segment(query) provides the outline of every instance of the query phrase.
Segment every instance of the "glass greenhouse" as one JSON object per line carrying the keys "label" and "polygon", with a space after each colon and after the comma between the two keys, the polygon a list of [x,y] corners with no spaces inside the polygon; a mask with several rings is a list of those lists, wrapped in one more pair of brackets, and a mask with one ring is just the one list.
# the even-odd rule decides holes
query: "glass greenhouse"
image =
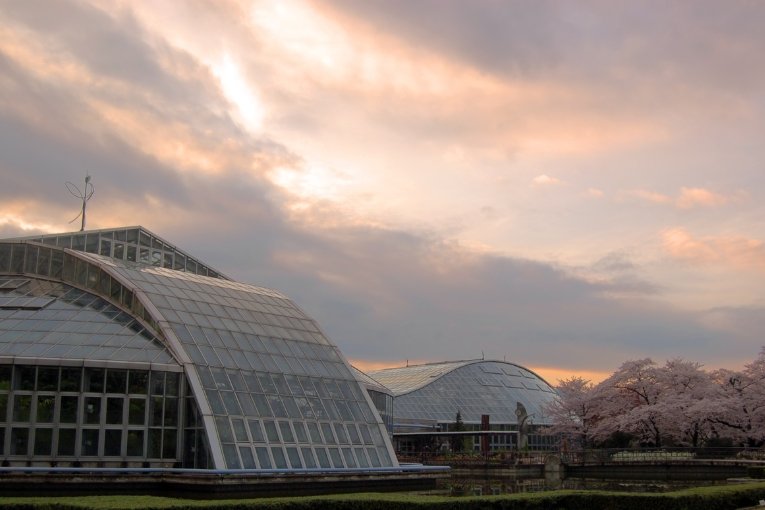
{"label": "glass greenhouse", "polygon": [[0,458],[5,466],[178,467],[212,469],[371,469],[398,466],[386,428],[370,396],[336,346],[321,331],[315,322],[280,292],[236,282],[140,226],[0,241]]}
{"label": "glass greenhouse", "polygon": [[[519,424],[529,426],[528,446],[532,448],[543,448],[554,441],[552,437],[539,433],[540,429],[551,424],[544,411],[544,405],[555,398],[555,392],[547,382],[527,368],[503,361],[469,360],[425,364],[371,371],[369,377],[393,391],[394,434],[431,430],[452,431],[459,411],[466,430],[479,430],[482,415],[490,415],[490,430],[503,431],[519,431]],[[491,449],[514,448],[510,434],[499,435],[491,438]],[[406,449],[405,441],[399,441],[399,448]],[[474,448],[478,448],[479,442],[476,438]]]}

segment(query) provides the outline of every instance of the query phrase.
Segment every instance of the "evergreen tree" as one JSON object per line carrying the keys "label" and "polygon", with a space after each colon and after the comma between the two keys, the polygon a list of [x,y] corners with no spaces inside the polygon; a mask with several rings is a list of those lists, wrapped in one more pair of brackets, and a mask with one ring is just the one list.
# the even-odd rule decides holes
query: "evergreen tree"
{"label": "evergreen tree", "polygon": [[[453,452],[462,452],[464,443],[462,435],[456,435],[451,437],[451,444]],[[465,431],[465,427],[461,416],[461,412],[458,410],[456,414],[455,421],[452,427],[452,431],[457,432],[461,432]]]}

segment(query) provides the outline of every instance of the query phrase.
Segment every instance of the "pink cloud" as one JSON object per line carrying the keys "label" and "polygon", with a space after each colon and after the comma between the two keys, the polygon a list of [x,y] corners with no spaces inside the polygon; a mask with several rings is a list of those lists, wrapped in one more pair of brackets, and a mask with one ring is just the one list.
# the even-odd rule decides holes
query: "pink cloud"
{"label": "pink cloud", "polygon": [[700,264],[727,264],[739,268],[765,270],[765,242],[760,240],[737,236],[703,237],[695,237],[683,228],[666,229],[662,234],[662,245],[665,251],[674,258],[686,260]]}
{"label": "pink cloud", "polygon": [[656,192],[648,190],[640,189],[635,190],[627,191],[627,195],[637,198],[641,200],[653,203],[660,204],[664,204],[671,203],[673,199],[669,196]]}
{"label": "pink cloud", "polygon": [[706,207],[713,207],[723,205],[729,202],[729,198],[706,189],[702,188],[692,188],[682,187],[680,194],[675,203],[678,208],[683,209],[689,209],[697,206]]}
{"label": "pink cloud", "polygon": [[600,198],[604,196],[604,192],[601,189],[592,187],[587,190],[586,194],[591,197],[596,198]]}
{"label": "pink cloud", "polygon": [[541,186],[556,185],[561,184],[562,181],[554,177],[551,177],[545,174],[541,174],[532,179],[532,186]]}
{"label": "pink cloud", "polygon": [[681,187],[679,194],[675,197],[650,190],[642,189],[630,190],[623,193],[624,195],[644,201],[656,204],[672,205],[678,209],[690,209],[698,207],[717,207],[725,205],[733,201],[736,197],[719,194],[704,188],[692,187]]}

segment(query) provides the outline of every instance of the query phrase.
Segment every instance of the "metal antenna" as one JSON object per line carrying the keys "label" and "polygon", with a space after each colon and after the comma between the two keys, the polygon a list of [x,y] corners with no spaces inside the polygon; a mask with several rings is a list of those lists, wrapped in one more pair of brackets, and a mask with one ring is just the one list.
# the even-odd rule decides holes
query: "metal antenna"
{"label": "metal antenna", "polygon": [[94,187],[91,181],[91,176],[86,173],[84,189],[81,191],[77,186],[70,182],[65,183],[68,190],[73,196],[81,200],[82,200],[82,208],[79,214],[72,220],[68,223],[72,223],[81,217],[81,227],[80,231],[84,231],[86,219],[86,203],[90,200],[94,193]]}

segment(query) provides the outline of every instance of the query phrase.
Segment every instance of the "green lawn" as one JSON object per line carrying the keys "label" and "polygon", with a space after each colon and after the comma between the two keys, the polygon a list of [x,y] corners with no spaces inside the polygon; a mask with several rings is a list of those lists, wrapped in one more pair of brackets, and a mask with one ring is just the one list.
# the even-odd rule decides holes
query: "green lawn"
{"label": "green lawn", "polygon": [[58,509],[152,509],[183,508],[196,509],[205,508],[238,509],[259,508],[285,510],[363,509],[367,510],[398,509],[502,509],[506,510],[521,509],[625,509],[648,510],[681,509],[733,509],[757,505],[760,500],[765,498],[765,481],[737,485],[702,487],[664,493],[626,493],[603,491],[555,491],[495,496],[473,496],[459,497],[414,495],[402,493],[362,493],[342,495],[246,499],[210,500],[183,499],[153,496],[90,496],[68,497],[0,497],[0,509]]}

